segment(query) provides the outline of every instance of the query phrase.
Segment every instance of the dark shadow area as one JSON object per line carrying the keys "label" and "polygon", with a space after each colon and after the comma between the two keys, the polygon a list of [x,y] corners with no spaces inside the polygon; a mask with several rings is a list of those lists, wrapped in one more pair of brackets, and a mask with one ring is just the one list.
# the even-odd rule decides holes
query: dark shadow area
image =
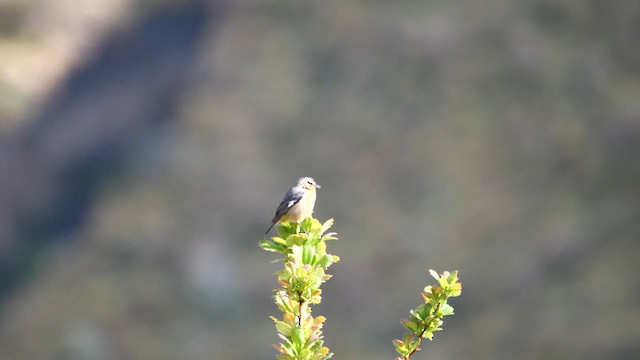
{"label": "dark shadow area", "polygon": [[12,137],[4,140],[0,148],[0,282],[0,298],[4,297],[31,273],[40,253],[51,242],[65,239],[65,235],[82,224],[97,194],[96,187],[106,177],[115,176],[136,148],[142,146],[171,121],[175,102],[191,72],[206,27],[215,25],[223,15],[225,7],[216,2],[193,1],[178,5],[166,6],[151,13],[126,31],[115,33],[106,38],[91,58],[73,72],[38,114]]}

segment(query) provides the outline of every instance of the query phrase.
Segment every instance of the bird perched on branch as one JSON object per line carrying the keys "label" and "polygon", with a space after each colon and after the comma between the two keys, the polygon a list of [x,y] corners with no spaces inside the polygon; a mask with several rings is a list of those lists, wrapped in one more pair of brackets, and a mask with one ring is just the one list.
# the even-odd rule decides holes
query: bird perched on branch
{"label": "bird perched on branch", "polygon": [[286,221],[293,221],[300,222],[307,217],[312,215],[316,199],[316,189],[321,188],[312,177],[303,177],[298,179],[295,185],[287,191],[277,208],[271,224],[265,233],[265,235],[277,224]]}

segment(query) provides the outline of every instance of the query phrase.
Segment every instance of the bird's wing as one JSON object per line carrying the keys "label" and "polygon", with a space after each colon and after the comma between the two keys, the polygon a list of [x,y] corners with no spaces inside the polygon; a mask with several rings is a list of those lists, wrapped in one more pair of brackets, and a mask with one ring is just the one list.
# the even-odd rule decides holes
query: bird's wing
{"label": "bird's wing", "polygon": [[277,208],[273,220],[272,218],[272,223],[275,223],[295,205],[304,197],[305,191],[301,189],[295,188],[291,188],[285,195],[283,199]]}

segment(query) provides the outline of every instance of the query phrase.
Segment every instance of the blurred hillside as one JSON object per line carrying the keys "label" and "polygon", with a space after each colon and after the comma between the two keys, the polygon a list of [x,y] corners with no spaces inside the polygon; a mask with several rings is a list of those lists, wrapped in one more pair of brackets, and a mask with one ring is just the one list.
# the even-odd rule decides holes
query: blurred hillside
{"label": "blurred hillside", "polygon": [[456,314],[415,359],[640,359],[640,282],[636,276],[640,254],[640,49],[640,2],[627,0],[617,2],[552,0],[496,1],[310,1],[93,1],[80,4],[64,0],[8,0],[0,5],[0,359],[272,359],[276,336],[269,315],[278,313],[270,297],[275,285],[273,257],[256,246],[281,197],[299,175],[313,176],[321,185],[315,215],[322,220],[333,217],[341,240],[330,251],[343,259],[332,270],[316,313],[326,315],[326,343],[339,359],[392,359],[392,339],[403,332],[399,320],[420,301],[419,292],[428,280],[427,269],[459,270],[465,291],[454,302]]}

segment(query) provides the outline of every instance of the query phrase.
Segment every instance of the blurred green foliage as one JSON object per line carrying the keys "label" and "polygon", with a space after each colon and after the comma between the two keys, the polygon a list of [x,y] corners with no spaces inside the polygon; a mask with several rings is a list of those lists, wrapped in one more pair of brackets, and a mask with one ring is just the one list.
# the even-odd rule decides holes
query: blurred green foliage
{"label": "blurred green foliage", "polygon": [[[176,100],[175,123],[154,133],[154,140],[128,154],[128,171],[121,177],[104,179],[87,214],[87,221],[39,261],[39,273],[13,293],[2,309],[0,359],[271,359],[272,323],[257,321],[274,306],[264,295],[274,287],[272,273],[255,244],[288,180],[307,173],[324,185],[315,209],[319,217],[330,213],[341,220],[335,251],[349,260],[331,270],[337,276],[325,285],[319,311],[330,319],[324,326],[326,341],[340,358],[390,359],[394,352],[382,339],[392,339],[401,310],[415,305],[404,296],[423,284],[423,268],[458,268],[465,278],[465,297],[460,297],[446,333],[428,347],[430,359],[640,359],[639,289],[640,233],[640,47],[636,46],[640,14],[639,1],[410,1],[364,1],[237,1],[218,32],[212,32],[203,44],[188,87]],[[39,106],[39,96],[30,97],[29,85],[47,83],[48,96],[56,98],[56,82],[36,70],[59,58],[66,32],[84,34],[84,27],[71,27],[64,16],[53,28],[34,26],[53,16],[96,7],[61,6],[68,1],[33,1],[21,4],[8,23],[1,26],[0,105],[3,139],[11,139]],[[31,203],[46,195],[29,191],[43,179],[20,172],[24,158],[11,163]],[[83,142],[83,128],[76,137],[62,133],[47,151],[59,160],[70,142]],[[97,36],[84,43],[88,52],[101,41]],[[17,41],[22,49],[43,46],[33,53],[14,50]],[[139,22],[135,13],[124,11],[120,15]],[[138,106],[123,101],[121,109]],[[112,32],[126,34],[117,24]]]}

